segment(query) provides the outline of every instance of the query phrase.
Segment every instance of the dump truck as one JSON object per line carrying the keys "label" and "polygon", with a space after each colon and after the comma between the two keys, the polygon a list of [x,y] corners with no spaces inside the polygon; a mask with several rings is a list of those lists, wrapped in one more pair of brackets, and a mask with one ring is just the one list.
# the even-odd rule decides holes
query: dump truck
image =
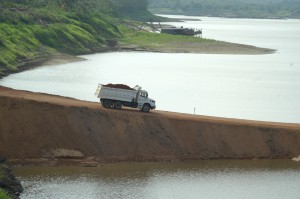
{"label": "dump truck", "polygon": [[144,90],[142,90],[142,87],[138,86],[138,85],[133,88],[130,88],[129,86],[121,84],[109,84],[105,85],[99,84],[95,93],[95,95],[99,98],[102,105],[106,108],[110,108],[121,109],[123,105],[125,107],[137,108],[141,110],[143,112],[148,112],[152,109],[156,109],[155,100],[148,98],[148,92]]}

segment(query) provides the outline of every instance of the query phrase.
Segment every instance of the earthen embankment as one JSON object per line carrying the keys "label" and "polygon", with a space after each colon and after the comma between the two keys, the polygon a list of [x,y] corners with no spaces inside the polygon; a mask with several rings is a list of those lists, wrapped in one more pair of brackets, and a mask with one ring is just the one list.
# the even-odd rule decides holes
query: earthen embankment
{"label": "earthen embankment", "polygon": [[300,155],[300,124],[295,124],[264,122],[220,118],[156,111],[146,114],[134,109],[115,110],[102,108],[100,103],[89,102],[58,96],[14,90],[0,86],[0,149],[1,155],[16,163],[41,161],[40,162],[69,160],[81,162],[134,161],[161,161],[205,159],[221,159],[276,158],[291,158]]}

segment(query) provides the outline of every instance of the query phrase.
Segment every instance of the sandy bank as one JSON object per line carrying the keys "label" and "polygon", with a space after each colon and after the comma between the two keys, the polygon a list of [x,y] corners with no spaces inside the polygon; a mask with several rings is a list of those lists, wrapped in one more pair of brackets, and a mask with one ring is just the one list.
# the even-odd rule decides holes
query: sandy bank
{"label": "sandy bank", "polygon": [[254,46],[227,42],[218,41],[198,43],[177,41],[177,42],[165,44],[163,45],[159,44],[156,46],[151,47],[146,47],[131,45],[124,44],[120,46],[120,51],[142,51],[151,52],[172,53],[184,53],[207,54],[220,54],[243,55],[254,55],[271,54],[277,51],[276,50],[267,48],[262,48]]}
{"label": "sandy bank", "polygon": [[156,111],[146,114],[134,109],[115,110],[102,108],[99,103],[88,102],[57,96],[21,91],[0,87],[0,154],[15,163],[36,163],[67,164],[71,162],[77,162],[81,164],[96,164],[100,162],[123,161],[154,161],[234,158],[238,159],[245,158],[291,158],[300,155],[300,124],[262,122],[220,118]]}
{"label": "sandy bank", "polygon": [[[106,47],[99,49],[94,53],[109,52],[139,51],[149,52],[172,53],[186,53],[209,54],[225,54],[248,55],[253,55],[270,54],[276,52],[276,50],[266,48],[262,48],[249,45],[231,43],[227,42],[217,41],[211,43],[209,42],[205,42],[199,45],[199,43],[187,42],[182,42],[178,42],[168,43],[162,45],[156,46],[156,44],[152,44],[157,47],[148,47],[131,44],[124,44],[124,43],[114,47]],[[69,63],[79,61],[83,61],[84,59],[80,57],[73,55],[65,54],[57,52],[55,53],[40,53],[36,56],[30,59],[21,59],[15,68],[19,69],[15,71],[3,71],[0,75],[0,79],[10,74],[25,71],[39,66],[46,65],[55,65]]]}

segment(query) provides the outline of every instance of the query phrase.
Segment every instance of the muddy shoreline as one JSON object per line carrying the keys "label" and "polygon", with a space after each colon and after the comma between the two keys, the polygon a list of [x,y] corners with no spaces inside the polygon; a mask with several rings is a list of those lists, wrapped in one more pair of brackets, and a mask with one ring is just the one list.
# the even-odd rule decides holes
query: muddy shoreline
{"label": "muddy shoreline", "polygon": [[214,158],[194,157],[196,156],[190,157],[182,155],[181,157],[177,156],[151,156],[139,154],[134,155],[126,156],[119,157],[121,156],[115,157],[99,157],[95,156],[87,157],[79,159],[73,158],[67,158],[49,159],[45,158],[27,159],[9,159],[8,164],[14,167],[25,166],[41,166],[50,167],[69,166],[92,167],[101,167],[108,164],[113,164],[133,162],[180,162],[187,161],[216,160],[276,160],[288,160],[293,161],[292,158],[284,156],[272,157],[262,157],[258,158],[254,157],[229,158]]}
{"label": "muddy shoreline", "polygon": [[238,55],[256,55],[271,54],[276,52],[276,50],[267,48],[262,48],[254,46],[242,44],[233,43],[220,41],[215,41],[211,43],[203,43],[199,45],[191,42],[181,42],[170,44],[167,46],[162,46],[158,48],[141,47],[134,45],[122,45],[117,51],[139,51],[147,52],[170,53],[183,53],[206,54],[215,54]]}

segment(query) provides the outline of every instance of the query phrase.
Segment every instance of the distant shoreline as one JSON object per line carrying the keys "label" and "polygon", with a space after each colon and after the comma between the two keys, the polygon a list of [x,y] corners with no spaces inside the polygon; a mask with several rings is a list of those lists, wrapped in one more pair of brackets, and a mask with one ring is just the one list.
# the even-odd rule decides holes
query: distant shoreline
{"label": "distant shoreline", "polygon": [[[266,48],[262,48],[249,45],[239,44],[227,42],[220,42],[208,45],[203,43],[205,45],[196,46],[191,43],[186,43],[179,46],[175,45],[171,46],[167,46],[163,48],[157,49],[148,48],[135,45],[122,45],[118,47],[111,48],[107,48],[106,50],[99,52],[95,52],[95,54],[99,53],[116,52],[142,52],[165,53],[174,53],[209,54],[216,54],[239,55],[256,55],[271,54],[277,51],[275,50]],[[41,65],[54,65],[68,63],[77,61],[81,61],[86,60],[77,56],[68,55],[60,54],[55,55]]]}
{"label": "distant shoreline", "polygon": [[[256,19],[261,20],[268,19],[273,20],[271,19],[277,20],[281,20],[296,19],[300,19],[300,18],[296,18],[282,17],[267,17],[269,18],[263,17],[247,17],[233,16],[229,16],[205,15],[198,16],[194,15],[190,15],[186,13],[184,14],[180,14],[162,13],[164,14],[158,13],[153,14],[160,17],[175,16],[184,16],[181,18],[168,18],[170,19],[174,19],[174,21],[186,21],[184,20],[193,21],[203,21],[200,19],[195,19],[198,18],[204,17],[217,18],[234,19]],[[185,18],[187,17],[192,17],[190,18]],[[194,17],[196,18],[193,18]]]}
{"label": "distant shoreline", "polygon": [[[94,52],[94,53],[115,52],[146,52],[169,53],[185,53],[208,54],[221,54],[244,55],[252,55],[273,54],[276,50],[272,49],[256,47],[255,46],[240,44],[233,43],[220,41],[215,41],[213,42],[204,42],[200,44],[191,42],[182,42],[172,43],[156,48],[147,47],[131,44],[121,44],[116,47],[107,47],[100,50]],[[22,72],[33,68],[45,65],[55,65],[69,63],[77,61],[83,61],[84,59],[74,55],[59,53],[57,52],[52,54],[43,54],[29,60],[28,59],[21,61],[18,65],[19,71],[15,72],[8,72],[0,75],[0,79],[11,74],[16,73]]]}

